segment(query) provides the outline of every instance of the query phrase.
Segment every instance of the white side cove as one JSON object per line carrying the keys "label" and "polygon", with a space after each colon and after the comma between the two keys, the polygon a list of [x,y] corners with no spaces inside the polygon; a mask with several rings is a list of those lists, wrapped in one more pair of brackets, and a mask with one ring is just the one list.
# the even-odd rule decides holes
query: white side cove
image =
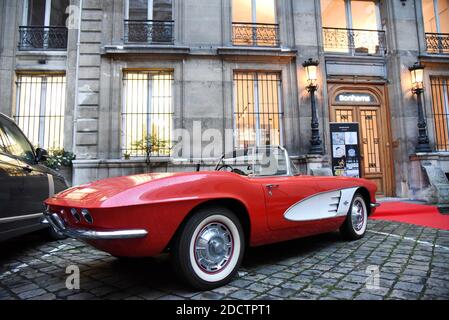
{"label": "white side cove", "polygon": [[292,206],[284,213],[284,217],[286,220],[299,222],[302,221],[309,221],[326,219],[335,217],[344,216],[348,213],[351,203],[355,193],[360,187],[354,187],[345,189],[331,191],[317,194],[300,201]]}

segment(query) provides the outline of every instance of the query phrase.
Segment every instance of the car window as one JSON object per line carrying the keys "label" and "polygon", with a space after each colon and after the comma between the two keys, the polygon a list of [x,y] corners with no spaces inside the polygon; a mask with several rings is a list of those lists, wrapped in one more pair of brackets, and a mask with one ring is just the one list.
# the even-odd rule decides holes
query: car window
{"label": "car window", "polygon": [[0,118],[0,151],[23,159],[32,164],[35,160],[34,152],[33,148],[22,133],[15,124],[1,117]]}

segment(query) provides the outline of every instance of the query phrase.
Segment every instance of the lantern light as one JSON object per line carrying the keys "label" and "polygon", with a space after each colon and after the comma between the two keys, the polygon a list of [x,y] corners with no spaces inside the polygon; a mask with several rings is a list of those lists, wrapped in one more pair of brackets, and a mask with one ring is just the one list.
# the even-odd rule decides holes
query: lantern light
{"label": "lantern light", "polygon": [[306,71],[307,77],[308,89],[312,88],[316,89],[317,88],[318,78],[318,68],[319,62],[315,61],[310,58],[310,59],[304,62],[303,65]]}
{"label": "lantern light", "polygon": [[424,88],[423,81],[424,83],[424,66],[418,62],[413,65],[413,66],[409,68],[411,75],[412,89],[414,92],[418,91],[422,91]]}

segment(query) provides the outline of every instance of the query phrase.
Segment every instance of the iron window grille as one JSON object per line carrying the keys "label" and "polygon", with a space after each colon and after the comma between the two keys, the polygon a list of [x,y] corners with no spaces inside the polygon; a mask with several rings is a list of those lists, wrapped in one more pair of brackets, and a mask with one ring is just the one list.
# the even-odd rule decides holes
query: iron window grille
{"label": "iron window grille", "polygon": [[125,35],[124,39],[125,43],[134,43],[157,44],[174,44],[174,21],[143,20],[125,20]]}
{"label": "iron window grille", "polygon": [[172,91],[174,78],[173,80],[173,71],[134,71],[124,73],[123,88],[122,127],[122,143],[121,152],[123,157],[163,157],[167,157],[171,155],[172,139],[173,103]]}
{"label": "iron window grille", "polygon": [[426,33],[426,49],[428,53],[435,54],[449,54],[449,34],[439,33]]}
{"label": "iron window grille", "polygon": [[41,51],[50,50],[67,50],[68,29],[65,27],[53,26],[49,27],[45,26],[19,26],[19,50],[23,51],[30,50],[43,50]]}
{"label": "iron window grille", "polygon": [[17,85],[17,104],[14,118],[16,122],[34,146],[43,148],[49,150],[57,150],[63,148],[64,138],[64,116],[66,101],[66,76],[63,74],[44,74],[40,75],[28,74],[23,74],[18,76]]}
{"label": "iron window grille", "polygon": [[432,105],[432,112],[434,123],[435,140],[436,150],[439,151],[449,151],[449,77],[431,77]]}
{"label": "iron window grille", "polygon": [[335,28],[323,27],[323,44],[325,52],[342,53],[354,55],[370,55],[383,56],[386,52],[386,42],[385,31],[379,30],[352,29],[342,28]]}
{"label": "iron window grille", "polygon": [[282,123],[283,117],[281,93],[282,82],[280,73],[274,72],[234,72],[234,117],[235,143],[237,148],[245,148],[253,146],[276,145],[282,145]]}
{"label": "iron window grille", "polygon": [[280,45],[279,34],[279,24],[255,23],[247,23],[233,22],[233,44],[236,46],[258,46],[277,47]]}

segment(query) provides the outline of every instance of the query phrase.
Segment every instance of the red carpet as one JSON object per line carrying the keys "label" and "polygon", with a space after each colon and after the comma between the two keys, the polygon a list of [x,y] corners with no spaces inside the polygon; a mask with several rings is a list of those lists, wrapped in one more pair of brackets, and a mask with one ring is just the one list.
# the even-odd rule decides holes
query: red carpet
{"label": "red carpet", "polygon": [[413,204],[402,202],[384,202],[376,210],[375,214],[369,218],[376,220],[383,220],[406,223],[427,227],[445,230],[449,230],[449,215],[444,215],[440,213],[437,207],[425,205]]}

